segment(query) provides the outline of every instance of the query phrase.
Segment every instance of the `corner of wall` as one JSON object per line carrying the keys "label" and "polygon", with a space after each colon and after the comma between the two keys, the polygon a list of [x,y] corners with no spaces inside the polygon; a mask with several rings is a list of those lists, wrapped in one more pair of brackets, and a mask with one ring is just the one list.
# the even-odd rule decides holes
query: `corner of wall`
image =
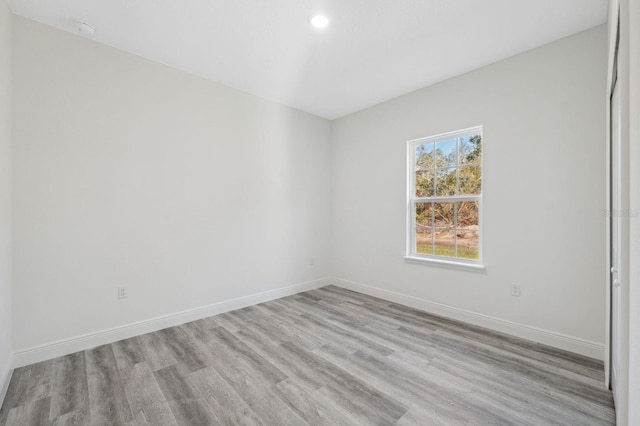
{"label": "corner of wall", "polygon": [[13,355],[10,355],[6,363],[0,371],[0,407],[1,407],[6,395],[13,372]]}
{"label": "corner of wall", "polygon": [[3,402],[11,378],[13,365],[12,280],[12,198],[11,179],[12,107],[12,59],[13,55],[12,38],[12,24],[13,18],[8,1],[0,6],[0,65],[0,138],[0,194],[0,243],[0,406]]}

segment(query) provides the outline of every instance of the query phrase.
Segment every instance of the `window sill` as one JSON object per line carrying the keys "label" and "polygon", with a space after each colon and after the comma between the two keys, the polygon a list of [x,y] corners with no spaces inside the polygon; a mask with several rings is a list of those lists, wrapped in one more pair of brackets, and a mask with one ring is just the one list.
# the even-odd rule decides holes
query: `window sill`
{"label": "window sill", "polygon": [[465,270],[475,272],[485,272],[485,265],[478,263],[471,263],[459,262],[448,260],[431,258],[412,256],[404,256],[405,261],[409,263],[426,264],[442,267],[454,269]]}

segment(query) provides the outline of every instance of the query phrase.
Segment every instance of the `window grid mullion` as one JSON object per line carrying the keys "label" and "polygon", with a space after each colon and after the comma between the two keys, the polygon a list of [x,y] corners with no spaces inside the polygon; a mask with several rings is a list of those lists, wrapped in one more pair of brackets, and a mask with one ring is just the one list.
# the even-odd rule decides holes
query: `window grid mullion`
{"label": "window grid mullion", "polygon": [[455,202],[453,203],[454,217],[454,230],[453,228],[454,234],[454,257],[457,257],[457,214],[459,202]]}
{"label": "window grid mullion", "polygon": [[435,231],[434,233],[435,227],[435,217],[434,202],[431,202],[431,250],[431,254],[434,255],[435,253]]}
{"label": "window grid mullion", "polygon": [[[459,186],[460,178],[460,136],[456,140],[456,190],[455,194],[458,195],[460,194],[460,184]],[[458,223],[457,219],[458,209],[460,202],[454,202],[454,257],[458,258],[458,250],[457,233]]]}
{"label": "window grid mullion", "polygon": [[452,202],[475,201],[479,201],[482,197],[478,195],[473,195],[469,196],[455,196],[433,197],[416,197],[411,200],[418,202],[422,202],[426,203],[431,202]]}

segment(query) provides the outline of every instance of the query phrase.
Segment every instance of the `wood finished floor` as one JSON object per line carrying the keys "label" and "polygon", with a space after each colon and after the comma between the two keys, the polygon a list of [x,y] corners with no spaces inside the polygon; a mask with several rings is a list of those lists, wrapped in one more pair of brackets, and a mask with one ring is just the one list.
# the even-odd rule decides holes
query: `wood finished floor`
{"label": "wood finished floor", "polygon": [[14,372],[0,415],[0,425],[338,425],[614,425],[614,413],[611,395],[603,386],[603,367],[601,362],[445,319],[340,288],[330,286],[20,368]]}

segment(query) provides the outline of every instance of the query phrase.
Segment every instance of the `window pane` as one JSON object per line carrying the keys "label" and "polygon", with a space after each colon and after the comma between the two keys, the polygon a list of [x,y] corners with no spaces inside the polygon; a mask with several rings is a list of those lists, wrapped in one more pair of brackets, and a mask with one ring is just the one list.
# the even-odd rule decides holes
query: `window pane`
{"label": "window pane", "polygon": [[478,201],[465,201],[457,203],[457,222],[456,226],[458,231],[465,230],[472,230],[477,231],[479,228],[479,205]]}
{"label": "window pane", "polygon": [[462,195],[477,195],[481,194],[482,181],[481,170],[481,166],[462,166],[459,170],[459,193]]}
{"label": "window pane", "polygon": [[436,196],[443,196],[456,195],[456,168],[448,168],[444,169],[436,169]]}
{"label": "window pane", "polygon": [[433,203],[416,203],[416,252],[423,254],[433,254],[432,239],[432,230],[433,208]]}
{"label": "window pane", "polygon": [[434,254],[440,256],[455,257],[455,235],[454,230],[450,228],[446,229],[440,229],[436,228],[434,231]]}
{"label": "window pane", "polygon": [[434,195],[435,188],[434,174],[432,170],[427,171],[416,171],[415,180],[416,197],[429,197]]}
{"label": "window pane", "polygon": [[417,227],[416,232],[416,253],[423,254],[433,254],[433,233],[431,227]]}
{"label": "window pane", "polygon": [[434,203],[433,211],[434,217],[434,226],[441,228],[454,228],[454,203],[450,202],[441,202],[439,203]]}
{"label": "window pane", "polygon": [[460,160],[460,164],[480,164],[482,157],[482,150],[481,135],[474,135],[460,138],[459,142]]}
{"label": "window pane", "polygon": [[477,231],[457,231],[457,257],[461,258],[477,260],[479,259],[479,236]]}
{"label": "window pane", "polygon": [[458,164],[457,153],[457,139],[450,139],[448,140],[436,142],[435,147],[435,157],[436,167],[456,166]]}
{"label": "window pane", "polygon": [[416,205],[416,226],[418,227],[422,226],[423,227],[432,227],[433,208],[432,203],[428,202],[427,203],[423,202],[417,202]]}
{"label": "window pane", "polygon": [[415,154],[416,162],[416,170],[433,170],[434,166],[434,143],[429,143],[424,145],[420,145],[415,148],[416,150]]}

